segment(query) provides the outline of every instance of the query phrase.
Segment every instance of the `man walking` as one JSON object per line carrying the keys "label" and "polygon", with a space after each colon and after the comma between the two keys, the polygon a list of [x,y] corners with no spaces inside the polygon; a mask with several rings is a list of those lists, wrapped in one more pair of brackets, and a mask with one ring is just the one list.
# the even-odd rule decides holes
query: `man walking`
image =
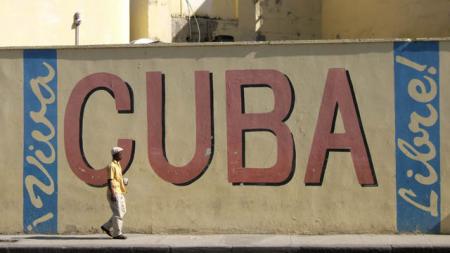
{"label": "man walking", "polygon": [[103,231],[114,239],[126,239],[126,237],[122,231],[123,222],[123,218],[126,212],[126,206],[124,194],[126,191],[125,185],[127,180],[123,178],[122,174],[122,170],[121,166],[119,162],[122,158],[122,154],[123,148],[119,147],[113,147],[111,151],[112,159],[113,159],[107,169],[108,171],[108,182],[107,197],[110,207],[112,211],[112,217],[104,224],[100,227]]}

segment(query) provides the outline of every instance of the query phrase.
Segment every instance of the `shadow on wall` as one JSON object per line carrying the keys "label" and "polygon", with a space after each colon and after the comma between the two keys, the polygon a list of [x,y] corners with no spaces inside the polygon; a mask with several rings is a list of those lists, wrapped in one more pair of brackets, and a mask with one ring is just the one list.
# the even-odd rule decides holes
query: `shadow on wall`
{"label": "shadow on wall", "polygon": [[[196,42],[229,41],[249,41],[319,39],[321,38],[321,15],[322,2],[315,0],[238,0],[221,1],[211,0],[197,1],[191,0],[180,0],[181,5],[179,13],[168,14],[170,22],[170,34],[166,34],[172,42]],[[134,23],[148,24],[148,20],[140,17],[148,14],[139,14],[139,10],[145,7],[148,2],[144,0],[140,3],[136,0],[131,8],[139,15],[133,15]],[[147,26],[131,26],[132,38],[138,38],[147,33]],[[165,19],[165,13],[162,18]]]}
{"label": "shadow on wall", "polygon": [[[229,6],[228,10],[232,9],[235,14],[227,16],[235,17],[226,19],[214,16],[215,14],[211,11],[211,7],[218,2],[206,1],[193,13],[189,0],[184,0],[190,11],[190,16],[174,18],[172,26],[174,42],[190,42],[255,40],[259,41],[272,40],[290,40],[321,39],[322,6],[322,2],[315,0],[240,0],[238,6]],[[234,1],[227,1],[226,4],[232,5]],[[205,16],[206,12],[210,16]]]}
{"label": "shadow on wall", "polygon": [[440,223],[441,229],[441,233],[444,234],[450,234],[450,216],[446,216],[448,217],[442,217],[441,224]]}
{"label": "shadow on wall", "polygon": [[322,7],[322,1],[314,0],[257,0],[255,3],[255,9],[256,23],[255,27],[256,35],[256,40],[260,41],[269,40],[302,40],[321,39],[321,33]]}
{"label": "shadow on wall", "polygon": [[[189,0],[183,0],[188,9],[188,15],[184,16],[172,17],[172,32],[173,42],[230,42],[234,41],[239,29],[239,22],[237,18],[226,18],[216,17],[209,15],[207,16],[203,13],[210,13],[211,5],[215,3],[211,1],[206,1],[194,11],[194,8]],[[227,4],[232,4],[233,2],[227,0]]]}

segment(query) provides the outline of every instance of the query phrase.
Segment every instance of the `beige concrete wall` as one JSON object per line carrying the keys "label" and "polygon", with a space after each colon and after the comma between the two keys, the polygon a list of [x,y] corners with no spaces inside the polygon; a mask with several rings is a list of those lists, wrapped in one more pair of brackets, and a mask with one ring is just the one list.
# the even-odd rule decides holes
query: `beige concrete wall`
{"label": "beige concrete wall", "polygon": [[130,31],[129,24],[129,0],[123,0],[114,1],[106,0],[91,1],[87,0],[72,0],[62,1],[54,0],[44,1],[22,0],[12,1],[0,0],[0,21],[2,25],[2,30],[0,34],[0,46],[28,46],[51,45],[75,45],[75,31],[72,27],[73,21],[73,16],[76,11],[81,13],[82,22],[80,27],[79,42],[80,45],[102,44],[125,44],[129,42],[129,35]]}
{"label": "beige concrete wall", "polygon": [[238,14],[239,18],[238,22],[239,34],[236,38],[236,41],[254,41],[256,38],[256,10],[254,1],[242,1],[242,0],[238,2]]}
{"label": "beige concrete wall", "polygon": [[[58,206],[58,233],[87,233],[100,232],[97,226],[109,218],[110,212],[105,196],[105,188],[88,185],[73,173],[69,160],[75,154],[67,151],[79,143],[67,145],[66,133],[83,124],[82,142],[86,160],[97,170],[110,162],[109,149],[116,144],[118,138],[135,139],[136,145],[133,163],[126,174],[130,181],[126,197],[128,210],[125,220],[125,232],[160,233],[274,233],[291,234],[356,233],[393,233],[397,232],[396,203],[396,157],[393,46],[391,42],[381,43],[310,44],[243,44],[218,47],[214,45],[184,46],[158,46],[127,48],[85,48],[61,49],[57,50],[58,180]],[[233,151],[228,141],[230,127],[227,112],[232,104],[241,101],[226,96],[226,72],[230,70],[262,70],[273,69],[289,78],[295,98],[290,116],[285,121],[295,143],[293,177],[281,184],[233,185],[229,177],[230,162],[227,157]],[[324,95],[327,76],[331,68],[345,68],[349,73],[367,143],[378,184],[363,188],[357,178],[351,152],[330,152],[322,185],[304,185],[315,130],[320,117],[319,111]],[[191,161],[196,147],[195,94],[194,71],[204,70],[212,73],[212,118],[214,123],[212,159],[204,173],[197,179],[184,186],[170,183],[160,177],[149,162],[148,134],[147,113],[148,94],[146,72],[161,71],[165,76],[165,141],[167,158],[172,165],[183,166]],[[23,122],[24,113],[23,88],[23,50],[0,50],[0,83],[3,88],[0,126],[4,134],[0,155],[6,177],[4,184],[0,184],[0,200],[4,204],[2,212],[5,222],[0,224],[0,233],[17,233],[23,230],[23,147],[24,139]],[[134,111],[130,113],[117,113],[112,96],[107,91],[97,90],[86,101],[83,121],[67,125],[65,119],[77,116],[67,113],[70,98],[81,79],[94,73],[109,73],[119,77],[131,87]],[[449,42],[440,42],[441,160],[441,233],[450,231],[448,219],[450,198],[445,190],[449,182],[447,153],[448,93],[445,84],[450,80],[446,71],[449,64]],[[277,138],[268,131],[245,133],[245,155],[247,167],[266,168],[274,165],[281,154],[276,150]],[[260,86],[256,88],[245,88],[245,113],[268,113],[274,108],[275,96],[271,89]],[[338,115],[335,129],[336,133],[347,133]]]}
{"label": "beige concrete wall", "polygon": [[22,50],[16,50],[12,51],[0,51],[0,83],[2,90],[0,96],[2,103],[0,111],[0,117],[5,119],[0,122],[0,126],[3,130],[5,135],[3,139],[9,148],[2,150],[0,156],[4,162],[1,168],[11,180],[4,180],[4,183],[0,185],[0,199],[4,204],[2,228],[0,230],[4,233],[15,231],[17,232],[21,230],[22,219],[21,214],[23,210],[23,205],[21,201],[23,190],[22,183],[22,156],[20,151],[23,141],[23,127],[16,127],[23,124],[23,103],[21,103],[19,97],[23,96],[22,81],[23,71]]}
{"label": "beige concrete wall", "polygon": [[450,7],[450,0],[375,0],[323,0],[322,15],[322,38],[326,39],[347,38],[414,38],[437,37],[446,37],[450,36],[450,17],[449,13]]}
{"label": "beige concrete wall", "polygon": [[[447,59],[450,57],[450,45],[447,43],[440,45],[441,55],[441,61],[440,59],[441,68],[444,70],[441,74],[442,80],[446,80],[450,78],[450,74],[447,70],[449,69],[450,65]],[[450,150],[450,143],[447,141],[450,137],[448,131],[441,131],[441,140],[442,138],[441,146],[442,144],[441,150],[443,150],[441,157],[441,164],[448,164],[450,161],[450,157],[447,155]],[[445,187],[441,187],[442,191],[442,201],[445,203],[450,203],[450,194],[446,185],[450,183],[450,172],[443,166],[441,171],[442,185]],[[444,204],[441,209],[442,213],[442,231],[447,234],[450,233],[450,204]],[[440,103],[441,109],[441,124],[444,126],[448,126],[450,123],[450,105],[443,98]],[[442,94],[448,94],[450,91],[448,85],[442,85],[441,90]]]}
{"label": "beige concrete wall", "polygon": [[321,1],[311,0],[286,0],[282,1],[274,0],[260,0],[256,2],[256,32],[260,35],[260,39],[267,40],[284,40],[321,39]]}
{"label": "beige concrete wall", "polygon": [[[345,45],[257,46],[221,47],[179,47],[91,50],[59,50],[60,82],[67,84],[60,96],[61,114],[75,83],[88,73],[101,72],[114,73],[130,84],[134,92],[135,110],[133,114],[116,114],[110,95],[105,92],[95,93],[87,104],[84,122],[84,143],[87,159],[96,168],[104,166],[110,160],[108,151],[118,137],[136,139],[136,154],[129,174],[128,213],[125,224],[127,231],[162,233],[324,233],[393,232],[395,228],[395,172],[391,167],[394,160],[394,148],[393,139],[394,123],[391,109],[393,105],[392,82],[392,56],[390,44],[349,44]],[[287,75],[293,84],[296,97],[294,109],[287,123],[293,133],[297,152],[294,178],[287,184],[278,186],[234,186],[227,181],[227,134],[225,83],[225,71],[233,69],[276,69]],[[335,153],[330,158],[323,187],[305,187],[303,180],[327,73],[332,66],[350,69],[360,105],[361,113],[380,183],[379,187],[361,188],[356,179],[349,153]],[[149,165],[147,156],[146,91],[145,71],[161,71],[165,74],[166,90],[166,135],[167,157],[172,164],[182,166],[192,159],[195,146],[194,93],[194,75],[195,70],[207,70],[213,72],[214,130],[214,156],[208,169],[198,180],[188,186],[175,186],[159,178]],[[63,151],[60,155],[60,213],[59,228],[61,232],[93,231],[109,214],[104,189],[90,187],[79,180],[70,170]],[[273,137],[267,133],[251,133],[247,145],[247,166],[270,166],[277,156]],[[273,107],[271,90],[263,89],[248,93],[248,111],[264,112]],[[370,72],[371,66],[384,62],[381,72]],[[356,52],[373,52],[360,58]],[[143,60],[142,55],[151,55],[151,59]],[[105,129],[104,122],[114,122]],[[63,74],[70,67],[70,75]],[[112,59],[128,59],[120,62]],[[383,104],[381,109],[374,104]]]}

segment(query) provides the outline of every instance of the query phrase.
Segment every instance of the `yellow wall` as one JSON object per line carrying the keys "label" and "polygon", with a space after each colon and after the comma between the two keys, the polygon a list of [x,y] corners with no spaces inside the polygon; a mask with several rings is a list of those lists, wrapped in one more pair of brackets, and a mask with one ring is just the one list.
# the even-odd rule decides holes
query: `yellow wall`
{"label": "yellow wall", "polygon": [[159,40],[163,42],[172,42],[172,23],[170,5],[168,1],[156,0],[158,1],[148,1],[148,37],[150,38]]}
{"label": "yellow wall", "polygon": [[0,46],[28,46],[51,45],[75,45],[75,31],[72,27],[74,13],[80,11],[82,20],[80,27],[79,45],[102,44],[124,44],[129,43],[129,17],[129,0],[123,0],[112,1],[108,0],[98,0],[94,1],[86,0],[66,0],[62,1],[56,0],[37,1],[31,0],[18,0],[16,1],[0,0],[0,21],[2,25],[2,29],[0,35]]}
{"label": "yellow wall", "polygon": [[[450,35],[448,8],[450,10],[450,0],[435,0],[431,2],[427,0],[292,0],[277,1],[273,0],[228,0],[224,1],[208,0],[190,0],[191,10],[185,0],[159,0],[155,1],[143,0],[122,0],[114,1],[104,0],[92,1],[84,0],[78,1],[74,0],[60,1],[54,0],[42,1],[20,0],[14,1],[0,0],[0,22],[4,23],[0,37],[0,46],[75,45],[75,31],[72,26],[74,12],[80,12],[82,20],[79,37],[80,45],[103,44],[127,44],[131,40],[148,37],[171,43],[181,30],[186,33],[186,16],[194,14],[203,17],[207,16],[218,21],[213,35],[227,34],[235,36],[235,40],[254,40],[257,33],[259,40],[324,39],[349,38],[387,38],[446,37]],[[192,23],[195,31],[196,26]]]}
{"label": "yellow wall", "polygon": [[195,14],[199,16],[207,16],[213,18],[230,19],[234,19],[238,17],[238,5],[238,0],[223,0],[219,1],[215,0],[189,0],[189,6],[186,0],[167,0],[170,4],[171,14],[174,16],[187,16]]}
{"label": "yellow wall", "polygon": [[130,41],[135,40],[141,38],[148,38],[148,28],[149,24],[148,19],[149,19],[148,10],[148,5],[147,0],[131,0],[130,3]]}
{"label": "yellow wall", "polygon": [[449,13],[450,7],[450,0],[339,0],[323,0],[322,23],[322,36],[324,39],[349,38],[413,38],[436,37],[446,37],[450,36],[450,17]]}

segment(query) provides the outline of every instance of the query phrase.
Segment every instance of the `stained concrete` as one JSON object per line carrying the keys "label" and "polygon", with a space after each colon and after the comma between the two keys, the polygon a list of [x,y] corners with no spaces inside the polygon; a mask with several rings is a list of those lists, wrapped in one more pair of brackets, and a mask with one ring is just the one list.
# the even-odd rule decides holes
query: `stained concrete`
{"label": "stained concrete", "polygon": [[273,253],[280,252],[450,252],[450,235],[330,235],[308,236],[280,235],[158,235],[129,234],[127,240],[113,240],[102,234],[93,234],[89,235],[0,235],[0,252],[269,252]]}

